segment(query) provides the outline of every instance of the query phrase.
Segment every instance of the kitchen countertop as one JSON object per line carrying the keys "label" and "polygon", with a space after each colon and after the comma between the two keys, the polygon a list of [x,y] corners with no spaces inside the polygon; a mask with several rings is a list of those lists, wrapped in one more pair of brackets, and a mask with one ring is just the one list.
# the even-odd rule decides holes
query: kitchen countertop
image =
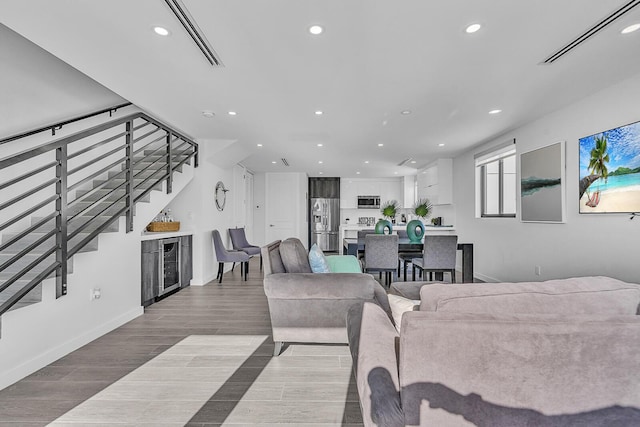
{"label": "kitchen countertop", "polygon": [[149,232],[145,230],[141,234],[141,241],[148,240],[161,239],[189,235],[193,235],[193,230],[187,229],[182,229],[175,232]]}

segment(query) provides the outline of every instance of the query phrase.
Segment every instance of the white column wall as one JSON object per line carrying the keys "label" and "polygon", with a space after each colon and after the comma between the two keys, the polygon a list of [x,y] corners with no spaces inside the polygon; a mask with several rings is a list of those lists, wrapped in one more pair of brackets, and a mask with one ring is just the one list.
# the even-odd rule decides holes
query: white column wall
{"label": "white column wall", "polygon": [[[578,140],[582,137],[640,120],[638,101],[640,97],[640,75],[628,80],[587,97],[582,100],[519,128],[457,157],[454,161],[454,198],[457,220],[456,225],[460,241],[474,243],[476,276],[487,281],[511,281],[542,280],[575,276],[605,275],[640,284],[637,243],[640,235],[640,220],[629,221],[629,215],[617,214],[587,215],[578,213]],[[523,223],[517,218],[475,218],[475,189],[474,154],[509,139],[515,137],[518,154],[559,141],[566,141],[566,224]],[[541,266],[541,276],[535,275],[535,266]]]}

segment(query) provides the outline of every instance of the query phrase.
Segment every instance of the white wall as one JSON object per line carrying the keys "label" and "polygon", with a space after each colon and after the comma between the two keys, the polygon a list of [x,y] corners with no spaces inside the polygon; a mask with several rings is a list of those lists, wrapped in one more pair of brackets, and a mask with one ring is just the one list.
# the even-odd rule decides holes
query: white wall
{"label": "white wall", "polygon": [[0,38],[2,46],[0,50],[0,61],[2,67],[0,71],[0,92],[2,101],[0,103],[0,138],[9,136],[60,121],[125,102],[121,97],[6,27],[0,24]]}
{"label": "white wall", "polygon": [[[456,224],[460,241],[474,243],[476,276],[491,281],[509,281],[542,280],[575,276],[605,275],[640,284],[640,270],[637,266],[638,258],[637,242],[640,235],[640,220],[629,221],[629,215],[579,215],[578,210],[578,138],[640,120],[638,101],[640,97],[640,74],[549,115],[506,134],[487,144],[465,153],[454,160],[454,200],[456,208]],[[474,154],[510,138],[516,138],[517,154],[560,141],[566,141],[566,224],[521,223],[518,218],[475,218]],[[540,266],[543,272],[539,277],[534,274],[534,266]]]}
{"label": "white wall", "polygon": [[[177,196],[167,207],[171,209],[175,219],[181,222],[181,228],[193,230],[193,274],[192,285],[203,285],[215,279],[218,266],[213,247],[211,231],[218,228],[226,248],[232,248],[227,229],[237,226],[234,216],[237,204],[236,200],[244,198],[244,186],[234,180],[234,164],[227,169],[221,168],[213,163],[217,149],[213,143],[199,142],[200,158],[200,166],[196,169],[194,178],[190,185]],[[216,208],[214,196],[217,181],[222,181],[229,190],[226,194],[226,204],[224,210],[220,211]],[[230,270],[232,265],[226,263],[225,271]],[[241,171],[236,170],[236,175]]]}
{"label": "white wall", "polygon": [[266,222],[265,211],[265,173],[254,173],[254,195],[253,199],[254,219],[254,237],[255,243],[251,242],[252,243],[259,246],[263,246],[269,242],[266,241],[265,226]]}
{"label": "white wall", "polygon": [[[152,191],[150,203],[137,203],[133,232],[125,233],[125,217],[120,217],[120,231],[100,234],[98,251],[76,254],[73,258],[73,272],[68,277],[68,295],[55,299],[55,280],[49,279],[43,285],[43,295],[42,302],[5,313],[2,317],[0,343],[0,389],[5,387],[142,314],[141,299],[141,233],[160,209],[185,187],[193,175],[193,167],[185,166],[182,174],[175,174],[173,184],[174,192],[168,196],[164,191]],[[102,296],[96,300],[90,300],[90,290],[100,288]]]}

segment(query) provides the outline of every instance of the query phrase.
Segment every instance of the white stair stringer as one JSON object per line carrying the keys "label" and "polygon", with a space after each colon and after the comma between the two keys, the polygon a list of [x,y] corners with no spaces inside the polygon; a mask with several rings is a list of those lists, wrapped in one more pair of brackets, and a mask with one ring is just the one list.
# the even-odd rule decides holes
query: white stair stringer
{"label": "white stair stringer", "polygon": [[[0,326],[0,390],[142,314],[141,297],[141,234],[149,222],[178,194],[187,186],[194,176],[193,160],[190,165],[184,164],[181,173],[173,172],[172,194],[166,194],[166,180],[162,185],[162,191],[150,191],[149,202],[140,202],[135,205],[134,231],[126,233],[126,220],[124,216],[119,218],[119,230],[100,234],[98,238],[98,250],[93,252],[79,252],[73,256],[73,273],[67,276],[68,294],[60,298],[55,299],[55,278],[47,279],[41,284],[42,302],[3,313]],[[91,299],[95,289],[100,289],[100,299]]]}

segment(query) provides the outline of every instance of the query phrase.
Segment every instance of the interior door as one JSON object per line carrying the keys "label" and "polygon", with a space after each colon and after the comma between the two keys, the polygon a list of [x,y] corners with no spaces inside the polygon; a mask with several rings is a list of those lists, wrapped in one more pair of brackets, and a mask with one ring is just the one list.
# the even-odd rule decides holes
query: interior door
{"label": "interior door", "polygon": [[298,188],[297,183],[291,176],[276,174],[268,174],[266,180],[265,204],[266,206],[266,230],[265,234],[267,243],[276,240],[282,240],[296,235],[296,228],[297,200]]}
{"label": "interior door", "polygon": [[245,215],[246,219],[245,228],[245,232],[248,242],[254,242],[254,235],[253,231],[254,227],[254,213],[253,209],[254,199],[254,175],[247,171],[245,175],[246,176],[245,181]]}

